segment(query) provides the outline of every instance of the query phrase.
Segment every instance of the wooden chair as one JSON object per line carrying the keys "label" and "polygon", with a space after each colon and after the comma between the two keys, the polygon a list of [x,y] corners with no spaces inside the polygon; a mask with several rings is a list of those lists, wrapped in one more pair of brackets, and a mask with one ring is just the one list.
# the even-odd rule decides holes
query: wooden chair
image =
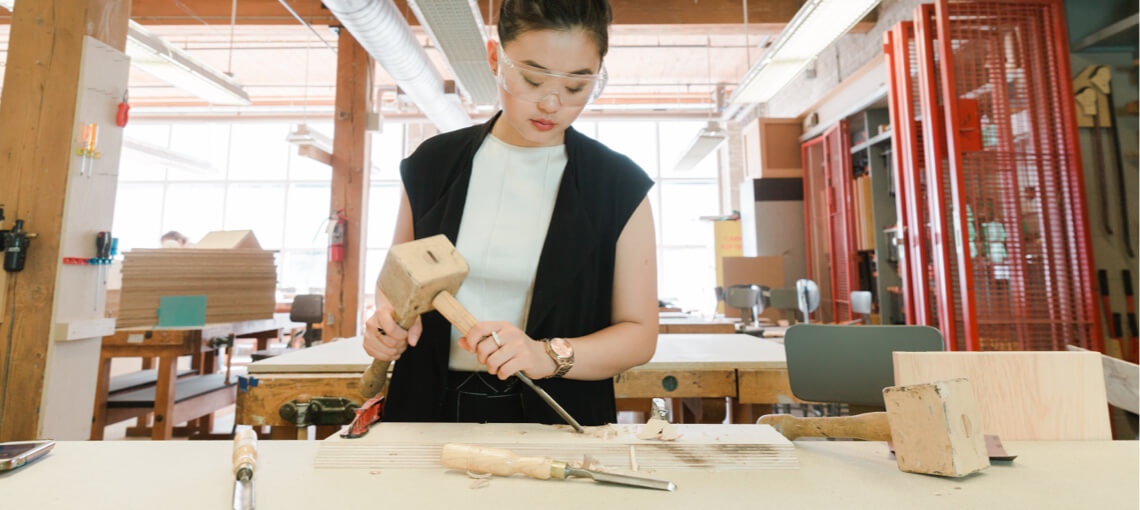
{"label": "wooden chair", "polygon": [[985,433],[998,435],[1004,440],[1112,440],[1106,396],[1104,374],[1099,353],[1087,352],[1049,352],[1007,351],[1003,352],[956,352],[934,353],[896,352],[894,356],[894,376],[896,385],[917,384],[946,379],[964,377],[970,380],[979,405]]}

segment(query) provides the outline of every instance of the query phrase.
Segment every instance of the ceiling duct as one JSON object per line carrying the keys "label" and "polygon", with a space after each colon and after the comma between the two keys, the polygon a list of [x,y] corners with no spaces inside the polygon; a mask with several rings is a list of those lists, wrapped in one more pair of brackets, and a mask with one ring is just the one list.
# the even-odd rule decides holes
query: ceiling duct
{"label": "ceiling duct", "polygon": [[458,96],[445,94],[443,81],[397,7],[392,0],[323,0],[324,4],[350,32],[372,57],[383,66],[388,73],[442,133],[472,125],[471,120],[460,103]]}
{"label": "ceiling duct", "polygon": [[408,0],[408,4],[435,45],[440,49],[457,81],[472,103],[479,105],[492,105],[498,102],[498,88],[494,77],[487,62],[486,45],[487,39],[480,16],[480,10],[475,0]]}

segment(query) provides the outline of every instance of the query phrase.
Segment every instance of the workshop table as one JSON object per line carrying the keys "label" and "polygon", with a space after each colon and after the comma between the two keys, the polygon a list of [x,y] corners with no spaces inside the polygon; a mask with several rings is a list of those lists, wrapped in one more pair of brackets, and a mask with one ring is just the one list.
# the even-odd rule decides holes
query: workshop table
{"label": "workshop table", "polygon": [[[655,355],[649,363],[634,368],[615,377],[615,397],[619,399],[678,398],[708,398],[742,400],[748,403],[777,403],[790,396],[783,345],[776,341],[738,334],[660,334]],[[327,343],[253,363],[247,367],[249,375],[239,380],[235,419],[238,424],[274,427],[274,437],[283,438],[298,435],[294,424],[280,417],[278,412],[282,405],[303,396],[345,398],[361,402],[358,388],[360,376],[372,361],[361,346],[361,336]],[[745,374],[748,385],[739,387],[740,374]]]}
{"label": "workshop table", "polygon": [[[216,359],[208,342],[218,338],[255,337],[260,342],[280,336],[281,329],[295,325],[286,314],[276,314],[270,319],[211,324],[195,327],[118,328],[114,335],[103,337],[100,357],[92,427],[91,439],[96,440],[102,439],[107,417],[107,402],[110,377],[111,359],[119,357],[157,358],[158,362],[154,411],[156,418],[151,434],[152,439],[169,439],[173,434],[174,419],[159,419],[173,414],[178,357],[188,355],[202,358],[196,362],[200,374],[213,373],[216,369]],[[218,404],[229,405],[232,401]]]}
{"label": "workshop table", "polygon": [[[255,487],[257,508],[280,510],[326,508],[451,508],[542,509],[617,508],[843,508],[847,509],[1078,508],[1137,508],[1140,455],[1136,441],[1073,441],[1005,442],[1006,450],[1019,457],[1011,463],[998,463],[985,471],[959,480],[900,472],[885,443],[844,441],[796,441],[799,469],[717,471],[696,469],[662,470],[640,475],[672,480],[677,486],[675,493],[604,485],[585,480],[541,481],[518,476],[492,479],[485,488],[471,489],[473,480],[464,473],[446,469],[330,469],[314,467],[321,441],[259,441]],[[230,441],[108,441],[104,442],[61,442],[44,458],[15,471],[0,474],[0,498],[5,508],[113,510],[154,508],[183,509],[231,508],[233,483]],[[414,428],[423,424],[377,424],[371,434]],[[442,443],[454,436],[443,432],[427,439]],[[458,429],[471,424],[447,424]]]}

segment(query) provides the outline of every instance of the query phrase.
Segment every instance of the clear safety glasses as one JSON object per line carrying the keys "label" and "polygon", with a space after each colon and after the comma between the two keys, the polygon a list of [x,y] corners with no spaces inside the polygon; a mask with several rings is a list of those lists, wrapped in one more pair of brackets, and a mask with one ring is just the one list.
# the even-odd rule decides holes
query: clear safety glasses
{"label": "clear safety glasses", "polygon": [[571,107],[583,106],[591,102],[601,95],[607,78],[607,73],[604,66],[599,74],[567,74],[514,62],[507,57],[500,46],[498,50],[499,62],[498,80],[506,91],[517,98],[538,103],[553,95],[557,97],[561,105]]}

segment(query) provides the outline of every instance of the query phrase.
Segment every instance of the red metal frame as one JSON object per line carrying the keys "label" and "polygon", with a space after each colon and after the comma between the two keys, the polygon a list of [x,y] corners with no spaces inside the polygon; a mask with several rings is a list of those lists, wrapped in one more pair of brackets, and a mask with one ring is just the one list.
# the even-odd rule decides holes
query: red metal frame
{"label": "red metal frame", "polygon": [[934,50],[934,31],[931,18],[934,13],[934,7],[927,3],[916,8],[914,28],[920,97],[925,133],[925,173],[933,274],[939,323],[947,351],[960,350],[958,322],[962,313],[954,304],[953,297],[956,291],[952,277],[951,256],[954,241],[947,230],[947,194],[943,180],[943,168],[946,158],[945,134],[943,128],[943,116],[938,104],[934,101],[938,96],[939,85],[936,72],[936,56]]}
{"label": "red metal frame", "polygon": [[848,124],[846,120],[842,120],[824,133],[824,168],[828,191],[827,195],[829,218],[830,265],[833,311],[833,321],[837,323],[853,319],[853,315],[850,308],[850,292],[858,287],[855,263],[854,228],[852,214],[853,208],[851,196],[852,173],[850,163],[850,154]]}
{"label": "red metal frame", "polygon": [[[946,145],[947,171],[953,208],[949,218],[955,234],[956,272],[948,256],[938,257],[937,265],[957,278],[963,334],[966,349],[1061,349],[1066,343],[1077,343],[1104,352],[1099,317],[1096,313],[1094,273],[1071,88],[1063,5],[1058,0],[997,0],[979,1],[937,0],[935,15],[945,133]],[[930,105],[935,104],[933,83],[928,83],[923,92]],[[930,14],[919,9],[920,25]]]}
{"label": "red metal frame", "polygon": [[[905,244],[910,232],[907,210],[908,204],[902,187],[904,159],[903,154],[903,144],[897,128],[892,137],[892,172],[895,185],[896,219],[896,238],[901,242],[899,247],[892,246],[891,249],[898,252],[898,271],[901,281],[901,292],[905,322],[909,324],[915,324],[915,292],[917,285],[911,285],[912,278],[909,265],[911,261]],[[889,116],[892,127],[901,126],[900,108],[897,103],[900,93],[899,88],[895,83],[895,67],[908,65],[909,55],[896,55],[894,46],[895,32],[903,32],[897,27],[893,30],[889,30],[884,33],[883,49],[886,58]]]}

